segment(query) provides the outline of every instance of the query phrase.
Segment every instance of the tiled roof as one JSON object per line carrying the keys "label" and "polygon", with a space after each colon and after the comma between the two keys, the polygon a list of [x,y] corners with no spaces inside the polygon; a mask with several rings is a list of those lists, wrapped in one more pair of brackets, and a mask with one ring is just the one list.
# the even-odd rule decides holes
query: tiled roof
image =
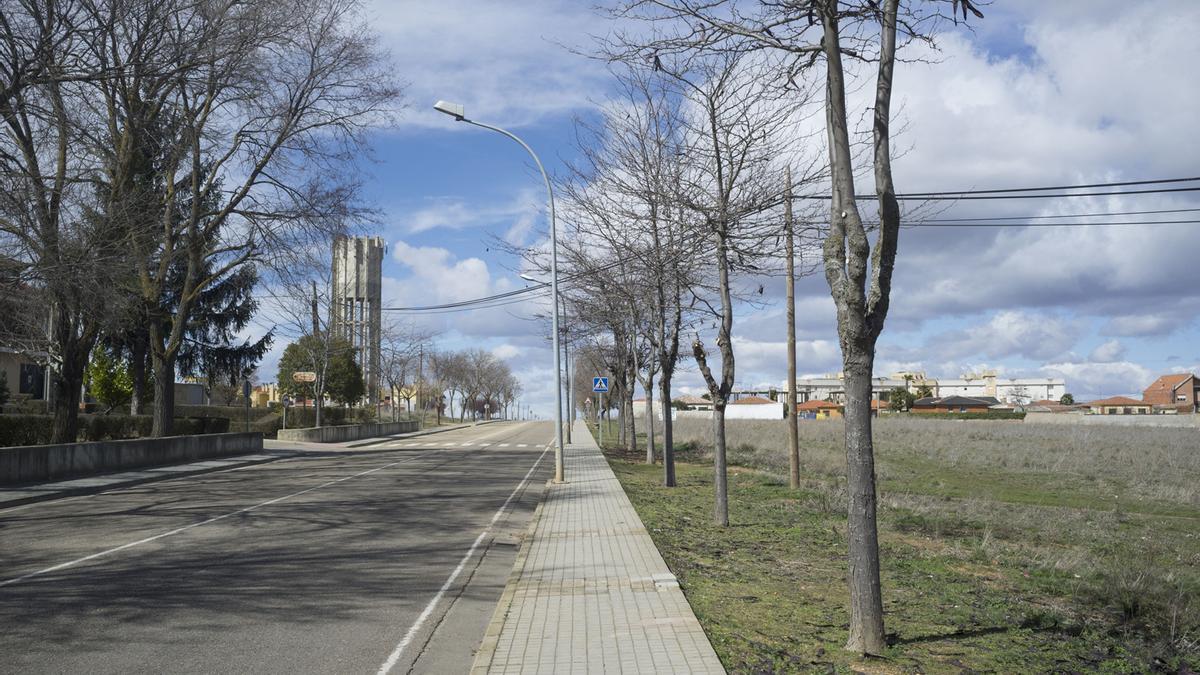
{"label": "tiled roof", "polygon": [[797,405],[797,410],[805,411],[812,410],[833,409],[837,409],[841,407],[839,404],[833,402],[821,400],[810,400]]}
{"label": "tiled roof", "polygon": [[749,396],[731,402],[731,405],[755,405],[776,404],[777,402],[764,397],[756,396]]}
{"label": "tiled roof", "polygon": [[1142,401],[1122,396],[1118,396],[1090,402],[1088,405],[1095,407],[1104,406],[1143,406],[1148,407],[1152,404]]}
{"label": "tiled roof", "polygon": [[1174,389],[1194,375],[1187,373],[1181,374],[1171,374],[1161,376],[1150,385],[1147,390],[1158,388]]}

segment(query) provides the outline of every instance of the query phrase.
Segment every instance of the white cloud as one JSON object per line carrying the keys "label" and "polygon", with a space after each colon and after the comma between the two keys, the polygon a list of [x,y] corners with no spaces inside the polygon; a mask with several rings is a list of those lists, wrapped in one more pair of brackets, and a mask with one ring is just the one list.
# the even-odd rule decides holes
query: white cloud
{"label": "white cloud", "polygon": [[406,0],[402,2],[375,0],[368,10],[374,28],[382,33],[384,45],[390,50],[402,78],[410,84],[408,95],[413,104],[403,123],[417,127],[453,128],[448,118],[430,108],[435,100],[444,99],[464,104],[469,115],[478,115],[499,126],[520,126],[587,107],[590,96],[608,83],[602,63],[569,53],[563,46],[588,47],[599,20],[589,4],[530,0],[517,3],[501,3],[484,0]]}
{"label": "white cloud", "polygon": [[505,240],[515,245],[524,245],[542,210],[544,193],[541,189],[521,189],[512,200],[506,203],[482,205],[471,204],[461,198],[436,199],[409,214],[396,218],[410,235],[437,229],[460,230],[470,228],[488,228],[496,226],[506,226]]}
{"label": "white cloud", "polygon": [[1140,398],[1141,392],[1155,377],[1153,372],[1141,365],[1126,360],[1108,363],[1076,362],[1050,363],[1041,369],[1045,374],[1064,378],[1068,382],[1068,387],[1079,401],[1118,395],[1125,395]]}
{"label": "white cloud", "polygon": [[1126,352],[1124,345],[1118,340],[1112,339],[1098,346],[1089,357],[1090,361],[1104,363],[1110,363],[1124,360]]}
{"label": "white cloud", "polygon": [[520,347],[509,343],[505,343],[492,348],[491,353],[496,357],[502,360],[510,360],[520,355],[524,350]]}

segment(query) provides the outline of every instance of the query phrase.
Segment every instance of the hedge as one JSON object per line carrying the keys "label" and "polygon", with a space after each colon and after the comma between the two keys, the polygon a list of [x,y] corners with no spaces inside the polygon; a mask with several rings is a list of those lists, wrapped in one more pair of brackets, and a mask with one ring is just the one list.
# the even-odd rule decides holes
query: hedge
{"label": "hedge", "polygon": [[[94,441],[128,439],[149,436],[152,428],[152,417],[147,415],[138,416],[120,415],[85,415],[79,415],[79,429],[76,441]],[[0,447],[50,444],[53,424],[53,415],[0,415]],[[175,418],[173,435],[198,435],[230,432],[231,423],[228,418],[198,417]]]}

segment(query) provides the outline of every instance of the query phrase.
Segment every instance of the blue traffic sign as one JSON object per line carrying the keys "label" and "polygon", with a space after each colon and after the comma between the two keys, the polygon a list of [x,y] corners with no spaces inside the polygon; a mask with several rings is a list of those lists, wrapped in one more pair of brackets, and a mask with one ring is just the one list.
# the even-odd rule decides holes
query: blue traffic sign
{"label": "blue traffic sign", "polygon": [[602,393],[607,393],[609,390],[608,377],[593,377],[593,392]]}

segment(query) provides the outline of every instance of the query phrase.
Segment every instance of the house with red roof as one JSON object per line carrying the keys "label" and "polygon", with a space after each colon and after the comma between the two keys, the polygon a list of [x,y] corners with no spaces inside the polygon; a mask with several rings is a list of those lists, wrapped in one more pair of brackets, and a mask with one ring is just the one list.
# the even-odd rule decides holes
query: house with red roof
{"label": "house with red roof", "polygon": [[1143,391],[1143,400],[1158,410],[1173,408],[1178,412],[1185,413],[1193,413],[1200,412],[1200,378],[1190,373],[1162,375]]}
{"label": "house with red roof", "polygon": [[1152,413],[1152,403],[1122,396],[1117,396],[1086,403],[1092,414],[1107,415],[1144,415]]}

